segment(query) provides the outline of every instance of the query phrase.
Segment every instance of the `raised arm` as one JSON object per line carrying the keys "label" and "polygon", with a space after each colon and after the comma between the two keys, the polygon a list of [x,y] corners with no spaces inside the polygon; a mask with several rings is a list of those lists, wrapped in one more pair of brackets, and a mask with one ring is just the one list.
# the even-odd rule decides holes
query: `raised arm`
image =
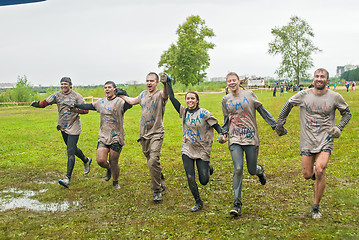
{"label": "raised arm", "polygon": [[274,118],[263,106],[264,105],[260,105],[257,109],[257,110],[265,121],[271,126],[273,130],[274,130],[277,124],[276,120]]}
{"label": "raised arm", "polygon": [[164,73],[161,77],[161,81],[163,84],[162,96],[165,101],[168,99],[168,92],[167,85],[166,83],[168,78],[170,79],[168,75]]}
{"label": "raised arm", "polygon": [[172,79],[167,76],[166,86],[167,84],[166,91],[167,91],[170,98],[170,100],[172,103],[177,112],[180,113],[180,107],[181,105],[179,101],[175,98],[172,86],[172,81],[171,81]]}

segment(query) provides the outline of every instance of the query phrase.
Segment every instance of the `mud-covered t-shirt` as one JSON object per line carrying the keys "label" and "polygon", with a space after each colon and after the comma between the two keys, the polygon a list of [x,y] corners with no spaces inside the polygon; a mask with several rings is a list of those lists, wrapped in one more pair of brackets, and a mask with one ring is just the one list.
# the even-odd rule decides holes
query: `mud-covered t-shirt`
{"label": "mud-covered t-shirt", "polygon": [[162,91],[158,90],[151,96],[149,96],[148,91],[144,90],[138,97],[139,103],[141,107],[141,119],[139,129],[139,138],[150,139],[152,135],[159,134],[164,134],[163,116],[164,116],[166,102],[168,101],[163,99],[162,95]]}
{"label": "mud-covered t-shirt", "polygon": [[307,89],[301,91],[293,96],[288,101],[294,106],[300,106],[300,127],[301,129],[299,149],[306,152],[317,153],[323,150],[333,150],[333,139],[328,137],[328,130],[335,126],[335,110],[337,109],[340,111],[345,110],[348,106],[343,97],[339,93],[329,90],[324,95],[315,95],[311,89]]}
{"label": "mud-covered t-shirt", "polygon": [[113,98],[115,99],[109,100],[105,98],[100,99],[93,104],[96,111],[100,113],[100,125],[99,136],[98,141],[103,143],[107,145],[110,145],[117,142],[123,146],[125,145],[124,136],[125,136],[124,131],[123,121],[124,113],[124,107],[125,101],[118,97]]}
{"label": "mud-covered t-shirt", "polygon": [[182,125],[183,135],[183,141],[181,150],[181,154],[184,154],[193,159],[200,159],[204,161],[209,161],[210,157],[213,140],[213,130],[212,126],[218,122],[216,118],[207,110],[203,108],[199,108],[196,112],[190,113],[185,107],[181,105],[180,108],[180,118],[182,118],[183,126]]}
{"label": "mud-covered t-shirt", "polygon": [[57,92],[48,97],[45,101],[51,105],[53,104],[57,104],[58,112],[58,119],[57,128],[67,134],[72,135],[80,135],[81,131],[81,126],[80,117],[78,113],[69,111],[69,106],[76,103],[81,104],[85,103],[83,98],[78,92],[71,91],[68,95],[61,92]]}
{"label": "mud-covered t-shirt", "polygon": [[250,90],[241,90],[238,94],[234,94],[230,93],[223,97],[222,102],[222,111],[224,116],[228,116],[229,120],[228,142],[229,146],[233,144],[246,145],[254,145],[259,146],[259,138],[256,120],[256,109],[263,104],[258,100],[258,99],[254,92]]}

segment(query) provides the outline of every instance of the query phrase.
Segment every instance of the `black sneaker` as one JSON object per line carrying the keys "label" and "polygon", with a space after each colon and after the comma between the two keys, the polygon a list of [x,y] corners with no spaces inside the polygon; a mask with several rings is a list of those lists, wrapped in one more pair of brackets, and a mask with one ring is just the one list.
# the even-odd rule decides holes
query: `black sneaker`
{"label": "black sneaker", "polygon": [[111,169],[109,169],[111,168],[107,169],[106,174],[104,178],[105,181],[109,181],[111,178]]}
{"label": "black sneaker", "polygon": [[241,207],[234,206],[232,210],[230,210],[230,216],[231,214],[234,218],[235,217],[241,216]]}
{"label": "black sneaker", "polygon": [[266,184],[266,176],[265,176],[263,167],[260,165],[259,165],[262,169],[262,174],[257,175],[259,179],[261,184],[264,185]]}
{"label": "black sneaker", "polygon": [[213,166],[211,165],[209,165],[210,171],[210,175],[212,175],[214,171]]}
{"label": "black sneaker", "polygon": [[162,201],[162,196],[161,192],[155,192],[153,195],[153,200],[154,202],[158,202]]}
{"label": "black sneaker", "polygon": [[196,203],[196,205],[191,208],[190,211],[192,212],[196,212],[202,209],[203,207],[203,203],[202,202],[200,203]]}

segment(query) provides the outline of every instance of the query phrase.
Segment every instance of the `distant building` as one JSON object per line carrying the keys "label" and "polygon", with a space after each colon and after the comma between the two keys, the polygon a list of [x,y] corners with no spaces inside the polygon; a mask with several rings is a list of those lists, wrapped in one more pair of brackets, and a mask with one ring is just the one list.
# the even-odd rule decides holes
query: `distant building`
{"label": "distant building", "polygon": [[264,79],[266,78],[253,76],[251,77],[247,80],[247,87],[250,88],[254,88],[265,87],[265,82],[267,81]]}
{"label": "distant building", "polygon": [[11,88],[15,87],[16,83],[0,83],[0,88]]}
{"label": "distant building", "polygon": [[226,78],[224,77],[212,77],[214,78],[210,78],[211,83],[212,82],[215,82],[226,81]]}
{"label": "distant building", "polygon": [[344,72],[352,70],[359,68],[359,65],[347,65],[343,66],[337,66],[336,77],[340,77]]}

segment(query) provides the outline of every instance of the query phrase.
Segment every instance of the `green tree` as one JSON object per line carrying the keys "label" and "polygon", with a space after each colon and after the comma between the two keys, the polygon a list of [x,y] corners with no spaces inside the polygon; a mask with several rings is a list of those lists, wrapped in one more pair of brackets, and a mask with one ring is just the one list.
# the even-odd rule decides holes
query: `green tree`
{"label": "green tree", "polygon": [[296,16],[291,17],[288,25],[281,27],[275,27],[270,31],[274,35],[275,39],[269,43],[269,48],[268,53],[272,55],[282,55],[282,61],[280,66],[275,72],[280,77],[284,77],[292,79],[298,84],[299,84],[300,79],[308,77],[307,70],[314,66],[311,54],[322,51],[314,45],[311,39],[314,35],[313,30],[306,21]]}
{"label": "green tree", "polygon": [[23,77],[18,76],[17,82],[15,88],[12,89],[11,94],[11,100],[17,102],[29,102],[33,100],[34,100],[34,96],[36,96],[36,93],[33,91],[31,86],[27,79],[28,78],[24,75]]}
{"label": "green tree", "polygon": [[176,44],[171,44],[170,48],[162,54],[161,58],[158,64],[159,67],[164,67],[164,71],[170,74],[175,80],[184,84],[187,90],[188,84],[198,84],[206,79],[206,74],[205,70],[210,66],[210,58],[208,52],[209,49],[213,49],[215,45],[212,43],[207,41],[208,38],[215,36],[214,31],[205,25],[205,21],[198,16],[189,16],[186,20],[186,22],[179,26],[176,32],[178,39]]}
{"label": "green tree", "polygon": [[347,81],[359,81],[359,68],[358,68],[344,72],[341,76],[341,79],[345,79]]}

